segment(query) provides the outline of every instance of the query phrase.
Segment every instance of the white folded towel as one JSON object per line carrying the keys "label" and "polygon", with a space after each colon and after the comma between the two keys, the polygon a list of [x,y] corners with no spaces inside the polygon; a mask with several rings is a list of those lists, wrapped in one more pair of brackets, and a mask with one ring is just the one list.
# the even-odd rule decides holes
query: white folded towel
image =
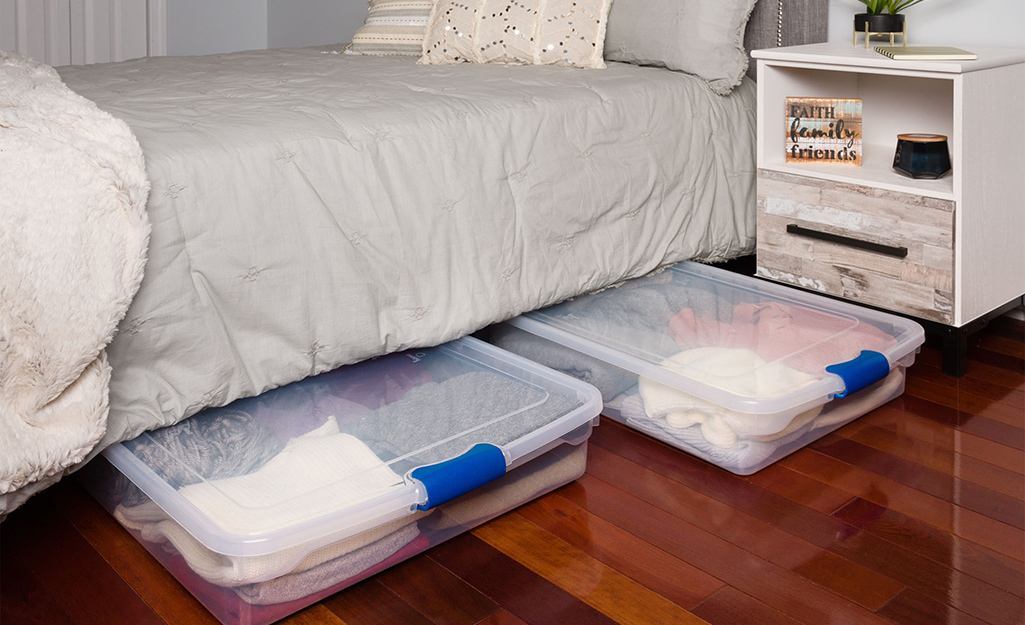
{"label": "white folded towel", "polygon": [[810,410],[794,419],[784,431],[768,436],[752,436],[736,439],[730,447],[718,446],[707,439],[701,426],[697,425],[682,428],[670,426],[665,419],[652,418],[639,395],[630,393],[617,397],[621,416],[630,426],[734,472],[747,474],[781,458],[846,423],[853,420],[899,395],[904,382],[904,368],[897,367],[890,372],[886,378],[846,398],[829,401],[822,410]]}
{"label": "white folded towel", "polygon": [[705,438],[699,425],[683,428],[669,427],[665,421],[653,419],[644,414],[641,399],[635,395],[623,402],[623,414],[630,426],[653,437],[669,442],[690,453],[731,471],[741,473],[748,473],[761,466],[769,459],[777,459],[790,451],[788,446],[797,441],[802,441],[814,427],[814,421],[808,422],[773,440],[764,441],[749,439],[738,439],[731,447],[722,447],[713,444]]}
{"label": "white folded towel", "polygon": [[179,493],[197,507],[226,532],[238,535],[261,534],[286,527],[348,507],[358,502],[403,486],[403,479],[377,457],[363,442],[351,435],[339,433],[335,418],[331,416],[323,426],[290,441],[280,453],[255,472],[234,477],[197,483],[180,489]]}
{"label": "white folded towel", "polygon": [[[178,492],[227,533],[238,535],[257,535],[276,530],[343,509],[363,500],[402,486],[403,480],[384,463],[363,443],[351,435],[339,433],[335,419],[331,417],[323,426],[288,443],[282,452],[252,474],[203,482],[184,487]],[[230,586],[266,580],[288,572],[307,569],[360,548],[416,520],[420,515],[412,515],[311,552],[302,545],[259,556],[234,557],[213,552],[203,545],[154,503],[148,502],[134,507],[119,506],[114,514],[122,524],[141,533],[144,540],[169,543],[182,555],[193,570],[210,582]]]}
{"label": "white folded towel", "polygon": [[384,538],[415,522],[427,513],[419,512],[312,551],[304,544],[259,556],[228,556],[208,549],[154,503],[150,501],[142,505],[130,507],[118,506],[113,515],[126,527],[139,532],[143,540],[164,545],[171,551],[179,553],[192,570],[212,584],[230,587],[265,581],[287,574],[295,574],[303,572],[350,553]]}
{"label": "white folded towel", "polygon": [[[814,382],[819,378],[778,363],[767,363],[751,350],[713,347],[702,347],[681,352],[663,361],[661,366],[692,379],[740,396],[758,398],[770,398]],[[755,432],[761,431],[753,425],[760,415],[737,412],[641,376],[638,387],[647,415],[653,419],[662,420],[670,427],[680,429],[700,424],[702,436],[712,445],[728,448],[736,444],[738,437],[755,439]],[[769,439],[788,435],[813,419],[822,410],[820,406],[796,415],[782,431],[769,435]]]}

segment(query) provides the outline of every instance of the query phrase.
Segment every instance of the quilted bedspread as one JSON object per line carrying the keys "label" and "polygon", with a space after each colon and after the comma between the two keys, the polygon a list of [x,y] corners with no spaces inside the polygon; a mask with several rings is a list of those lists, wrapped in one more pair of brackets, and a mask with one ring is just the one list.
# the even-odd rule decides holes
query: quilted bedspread
{"label": "quilted bedspread", "polygon": [[152,233],[143,283],[107,353],[113,369],[107,434],[96,449],[185,418],[206,406],[219,405],[352,362],[401,349],[442,343],[503,319],[688,258],[721,259],[752,251],[755,228],[753,83],[747,82],[726,98],[713,94],[700,79],[664,70],[611,63],[606,70],[491,65],[417,66],[414,59],[347,56],[328,49],[293,49],[198,57],[169,57],[59,69],[67,85],[128,124],[142,146],[152,187],[148,204]]}

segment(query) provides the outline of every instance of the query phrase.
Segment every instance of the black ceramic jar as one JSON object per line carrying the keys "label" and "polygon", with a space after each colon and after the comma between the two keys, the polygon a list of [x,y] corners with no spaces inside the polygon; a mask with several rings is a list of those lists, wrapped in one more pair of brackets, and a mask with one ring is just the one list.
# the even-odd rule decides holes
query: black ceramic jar
{"label": "black ceramic jar", "polygon": [[921,178],[932,179],[939,178],[951,171],[951,165],[947,137],[943,135],[911,133],[898,135],[893,167],[896,171],[912,178]]}

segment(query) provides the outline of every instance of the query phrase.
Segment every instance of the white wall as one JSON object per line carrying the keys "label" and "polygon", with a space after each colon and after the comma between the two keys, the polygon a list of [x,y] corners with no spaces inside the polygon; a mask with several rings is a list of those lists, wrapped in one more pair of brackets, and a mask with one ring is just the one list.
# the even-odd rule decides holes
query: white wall
{"label": "white wall", "polygon": [[[973,46],[1025,48],[1025,0],[927,0],[905,11],[910,45],[951,45],[969,48]],[[830,11],[828,37],[829,41],[851,41],[853,14],[864,12],[864,5],[856,0],[830,0]]]}
{"label": "white wall", "polygon": [[[169,54],[200,54],[270,47],[286,47],[347,42],[362,23],[366,10],[366,0],[167,0]],[[1025,47],[1025,0],[928,0],[907,10],[910,44],[941,44],[963,46]],[[829,41],[847,41],[851,39],[853,14],[863,11],[864,6],[856,0],[830,0]]]}
{"label": "white wall", "polygon": [[117,61],[164,53],[163,41],[162,0],[92,0],[87,3],[81,0],[0,0],[0,49],[16,51],[53,66]]}
{"label": "white wall", "polygon": [[205,54],[274,47],[295,47],[348,42],[355,31],[362,25],[367,9],[366,0],[167,0],[167,19],[168,55]]}
{"label": "white wall", "polygon": [[167,54],[172,55],[186,55],[209,54],[254,49],[268,48],[268,11],[267,0],[167,0]]}
{"label": "white wall", "polygon": [[367,10],[366,0],[268,0],[268,47],[295,47],[341,43],[348,43],[355,32],[363,23]]}

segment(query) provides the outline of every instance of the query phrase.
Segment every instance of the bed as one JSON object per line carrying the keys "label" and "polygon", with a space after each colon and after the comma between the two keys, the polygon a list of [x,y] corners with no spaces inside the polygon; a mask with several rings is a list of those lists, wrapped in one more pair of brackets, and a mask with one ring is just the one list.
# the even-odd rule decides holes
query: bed
{"label": "bed", "polygon": [[[114,443],[181,420],[200,411],[357,361],[404,349],[440,344],[502,320],[687,259],[719,261],[753,252],[755,231],[754,82],[748,77],[728,95],[714,94],[702,80],[684,73],[611,61],[601,72],[542,66],[478,65],[417,65],[411,57],[351,56],[333,46],[246,52],[206,57],[165,57],[60,69],[60,78],[74,91],[128,125],[142,149],[150,188],[146,209],[151,226],[144,278],[105,353],[110,365],[109,403],[103,436],[70,465],[76,465]],[[748,49],[824,38],[824,2],[791,2],[784,31],[782,1],[765,0],[757,6],[747,31]],[[48,474],[1,495],[8,511],[73,466],[58,466]]]}

